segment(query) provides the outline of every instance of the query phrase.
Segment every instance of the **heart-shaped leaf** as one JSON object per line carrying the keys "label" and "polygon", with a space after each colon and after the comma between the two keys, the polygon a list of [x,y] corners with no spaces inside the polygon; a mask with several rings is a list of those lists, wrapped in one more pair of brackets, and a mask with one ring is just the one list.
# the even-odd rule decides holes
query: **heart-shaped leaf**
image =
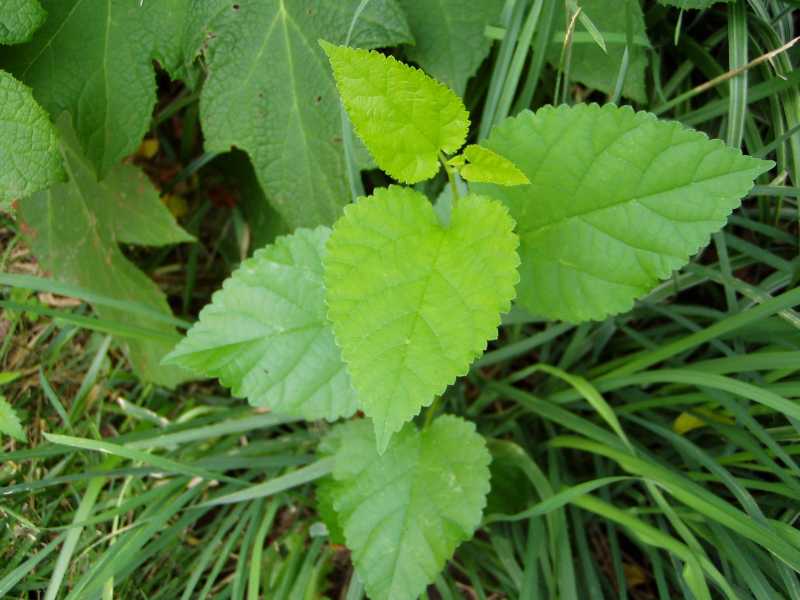
{"label": "heart-shaped leaf", "polygon": [[471,362],[485,349],[486,342],[496,336],[501,314],[509,309],[518,277],[517,237],[512,231],[515,224],[502,204],[491,199],[473,195],[460,199],[453,208],[449,227],[443,227],[427,198],[415,190],[392,186],[347,207],[329,239],[325,263],[325,279],[329,317],[364,412],[373,419],[379,448],[382,452],[394,432],[426,406],[458,376],[466,373]]}
{"label": "heart-shaped leaf", "polygon": [[218,378],[238,396],[245,397],[255,406],[267,406],[278,412],[310,419],[335,419],[353,414],[356,409],[355,394],[325,314],[322,257],[330,230],[324,226],[314,230],[300,229],[257,252],[237,269],[202,311],[199,320],[166,360],[175,364]]}
{"label": "heart-shaped leaf", "polygon": [[401,182],[414,183],[433,177],[439,171],[439,152],[453,153],[463,145],[469,129],[469,117],[462,101],[448,88],[419,70],[376,52],[337,46],[324,42],[320,43],[330,59],[339,92],[355,129],[370,151],[379,167]]}
{"label": "heart-shaped leaf", "polygon": [[[226,0],[194,0],[190,4],[185,43],[187,57],[193,60],[197,53],[203,54],[203,80],[200,109],[205,151],[223,153],[235,147],[246,152],[269,203],[292,228],[332,224],[340,215],[342,207],[352,199],[344,150],[341,109],[327,59],[316,41],[322,36],[336,43],[348,42],[357,47],[389,47],[412,40],[403,12],[394,0],[373,0],[362,4],[360,0],[264,0],[241,2]],[[164,0],[145,0],[145,4],[158,4]]]}
{"label": "heart-shaped leaf", "polygon": [[503,200],[517,222],[522,262],[519,302],[535,314],[573,322],[596,319],[631,309],[633,302],[686,263],[723,226],[729,214],[752,187],[754,178],[769,169],[773,163],[744,156],[737,150],[675,122],[658,120],[654,115],[612,105],[583,105],[542,108],[535,113],[525,112],[500,124],[483,144],[513,161],[527,176],[532,184],[515,188],[476,183],[471,189]]}
{"label": "heart-shaped leaf", "polygon": [[333,480],[326,491],[333,499],[333,505],[356,569],[364,584],[371,600],[415,600],[439,573],[460,543],[470,538],[479,524],[489,488],[489,453],[481,436],[475,432],[473,424],[452,416],[442,416],[421,432],[411,423],[393,439],[383,456],[376,453],[374,436],[368,423],[359,420],[342,425],[332,434],[338,438],[331,446],[336,447]]}

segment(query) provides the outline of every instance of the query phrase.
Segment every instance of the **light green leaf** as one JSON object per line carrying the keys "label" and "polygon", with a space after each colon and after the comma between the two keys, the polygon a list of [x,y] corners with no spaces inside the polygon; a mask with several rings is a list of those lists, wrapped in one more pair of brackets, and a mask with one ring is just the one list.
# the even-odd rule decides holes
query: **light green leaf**
{"label": "light green leaf", "polygon": [[27,438],[19,418],[14,410],[3,395],[0,395],[0,432],[10,436],[19,441],[26,442]]}
{"label": "light green leaf", "polygon": [[355,130],[367,146],[380,168],[399,181],[411,184],[431,178],[439,171],[439,152],[450,154],[456,152],[464,143],[469,129],[469,116],[461,100],[446,86],[432,79],[419,70],[399,62],[392,57],[373,52],[321,43],[331,62],[338,89]]}
{"label": "light green leaf", "polygon": [[156,98],[156,84],[152,61],[157,60],[166,68],[171,68],[180,56],[180,43],[188,0],[164,0],[139,2],[135,0],[110,0],[106,2],[85,2],[81,0],[44,0],[48,18],[29,43],[7,49],[0,63],[33,88],[36,99],[54,116],[69,111],[84,152],[102,179],[119,160],[135,151],[149,125]]}
{"label": "light green leaf", "polygon": [[724,2],[731,2],[735,0],[659,0],[659,3],[666,6],[671,6],[683,9],[706,9],[717,3]]}
{"label": "light green leaf", "polygon": [[[328,63],[317,41],[321,36],[343,44],[360,0],[264,0],[257,2],[242,2],[195,0],[192,4],[193,33],[188,34],[188,46],[204,52],[208,75],[204,83],[200,106],[206,150],[224,153],[234,146],[248,153],[269,201],[291,227],[332,224],[351,197],[344,157],[340,105]],[[350,44],[367,47],[384,47],[411,40],[402,10],[392,0],[371,0],[361,14],[352,33]]]}
{"label": "light green leaf", "polygon": [[491,41],[484,34],[486,26],[497,25],[504,0],[428,0],[424,2],[417,0],[398,0],[407,15],[415,43],[405,48],[406,55],[433,77],[447,85],[459,95],[463,96],[468,79],[473,76],[490,51]]}
{"label": "light green leaf", "polygon": [[[598,47],[595,34],[579,26],[573,35],[570,68],[570,79],[610,94],[614,91],[624,54],[626,35],[626,19],[625,2],[621,0],[580,0],[579,5],[583,14],[587,15],[605,40],[606,49],[605,53]],[[622,95],[638,102],[645,102],[647,98],[645,73],[648,63],[647,49],[650,45],[646,33],[644,17],[638,0],[628,2],[633,12],[633,36],[637,41],[629,51],[629,63]],[[548,53],[548,59],[554,66],[558,66],[565,35],[563,30],[554,34],[553,42]],[[556,23],[565,23],[564,2],[558,2],[560,15],[556,17]]]}
{"label": "light green leaf", "polygon": [[394,439],[384,455],[376,454],[374,437],[369,425],[362,420],[349,423],[340,427],[341,442],[335,456],[333,497],[335,509],[357,572],[364,583],[371,600],[415,600],[441,571],[460,543],[471,538],[480,521],[489,488],[489,453],[481,436],[475,432],[474,425],[453,416],[442,416],[420,433],[413,424],[407,425]]}
{"label": "light green leaf", "polygon": [[314,230],[301,229],[258,251],[227,279],[222,290],[215,293],[211,303],[202,310],[199,320],[166,360],[209,376],[216,377],[236,395],[247,398],[252,405],[269,407],[276,412],[311,419],[335,419],[352,415],[357,408],[355,394],[325,313],[322,257],[331,230],[321,227]]}
{"label": "light green leaf", "polygon": [[0,71],[0,166],[0,206],[22,198],[64,179],[65,176],[58,147],[58,138],[55,130],[46,113],[35,101],[29,89],[6,72]]}
{"label": "light green leaf", "polygon": [[0,10],[0,44],[9,45],[22,43],[28,41],[33,34],[43,23],[47,17],[47,13],[41,6],[38,0],[4,0]]}
{"label": "light green leaf", "polygon": [[477,145],[469,145],[464,150],[463,154],[456,158],[462,157],[469,162],[460,167],[459,173],[466,180],[472,182],[494,183],[498,185],[511,186],[522,185],[530,183],[526,175],[515,166],[511,161],[490,149]]}
{"label": "light green leaf", "polygon": [[391,436],[459,376],[466,373],[471,362],[484,351],[487,341],[496,337],[501,313],[508,311],[518,279],[517,237],[513,233],[514,224],[503,205],[489,198],[471,195],[459,200],[452,210],[450,225],[444,229],[427,197],[411,189],[392,186],[345,208],[345,215],[335,225],[324,260],[328,315],[364,412],[373,420],[380,452],[385,449]]}
{"label": "light green leaf", "polygon": [[[191,240],[190,236],[178,227],[144,173],[130,165],[117,165],[103,182],[98,183],[86,158],[80,154],[77,141],[65,115],[60,122],[64,163],[70,179],[19,203],[18,215],[36,256],[44,268],[52,272],[55,279],[110,298],[137,303],[171,316],[165,296],[151,280],[125,257],[118,243],[160,245]],[[167,368],[158,365],[173,344],[160,340],[149,342],[130,340],[128,344],[129,356],[134,367],[145,380],[170,386],[182,380],[185,374],[173,367]],[[163,323],[118,309],[96,306],[97,313],[102,318],[162,331],[175,332]]]}
{"label": "light green leaf", "polygon": [[534,114],[528,111],[499,125],[484,144],[512,160],[528,177],[532,185],[508,188],[485,184],[473,184],[473,190],[502,199],[516,220],[521,243],[521,281],[518,291],[520,304],[535,314],[573,322],[596,319],[631,309],[634,300],[687,263],[689,258],[708,243],[711,233],[718,231],[752,186],[754,178],[771,168],[773,163],[748,157],[719,141],[672,121],[661,121],[651,114],[613,106],[581,105],[573,107],[543,108]]}

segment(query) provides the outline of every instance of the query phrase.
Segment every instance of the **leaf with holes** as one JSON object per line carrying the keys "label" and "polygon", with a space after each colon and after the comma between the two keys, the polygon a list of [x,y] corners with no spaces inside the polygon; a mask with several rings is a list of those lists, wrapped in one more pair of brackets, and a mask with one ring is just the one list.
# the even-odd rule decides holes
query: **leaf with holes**
{"label": "leaf with holes", "polygon": [[[87,158],[80,153],[79,145],[69,124],[69,118],[65,114],[60,123],[64,164],[70,180],[19,202],[18,213],[22,227],[41,266],[52,272],[55,278],[107,297],[140,304],[165,317],[172,316],[164,294],[154,282],[125,257],[118,244],[165,245],[194,239],[177,225],[144,173],[130,165],[117,165],[102,182],[97,182]],[[157,338],[127,340],[128,353],[134,367],[143,379],[169,386],[175,385],[185,378],[186,373],[174,367],[160,367],[160,360],[179,339],[173,327],[160,320],[128,313],[120,309],[96,306],[99,317],[148,329],[157,334]]]}
{"label": "leaf with holes", "polygon": [[55,117],[66,111],[70,114],[84,153],[102,179],[120,159],[136,151],[149,125],[156,100],[156,82],[152,61],[156,60],[167,69],[174,67],[179,58],[180,43],[188,0],[165,0],[138,2],[134,0],[110,0],[106,2],[85,2],[81,0],[43,0],[48,19],[29,42],[4,51],[0,64],[33,88],[36,99]]}
{"label": "leaf with holes", "polygon": [[391,436],[458,377],[466,373],[471,362],[484,351],[487,341],[496,337],[501,313],[509,310],[518,278],[517,238],[512,231],[515,224],[499,201],[473,195],[460,199],[452,210],[449,227],[443,227],[427,197],[411,189],[394,186],[376,191],[374,195],[347,207],[344,215],[335,225],[325,257],[325,282],[330,321],[364,411],[373,421],[380,452],[385,449]]}
{"label": "leaf with holes", "polygon": [[26,442],[27,438],[19,418],[11,405],[7,401],[3,395],[0,395],[0,432],[10,436],[15,439],[22,442]]}
{"label": "leaf with holes", "polygon": [[469,129],[469,117],[461,99],[444,85],[432,79],[419,70],[379,53],[321,43],[330,60],[340,95],[356,131],[366,145],[380,168],[399,181],[411,184],[431,178],[439,171],[439,153],[453,154],[463,145]]}
{"label": "leaf with holes", "polygon": [[333,434],[339,437],[333,474],[334,483],[329,492],[356,569],[372,600],[412,600],[417,598],[439,573],[460,543],[471,538],[479,523],[489,490],[489,470],[490,456],[482,437],[476,433],[474,425],[454,416],[442,416],[421,432],[411,423],[394,438],[384,454],[376,453],[374,436],[368,423],[357,421],[343,425]]}
{"label": "leaf with holes", "polygon": [[491,40],[485,36],[486,27],[497,24],[504,4],[503,0],[428,0],[424,3],[417,0],[398,0],[406,13],[414,38],[414,44],[405,47],[405,55],[433,77],[447,85],[463,97],[467,82],[475,73],[491,49]]}
{"label": "leaf with holes", "polygon": [[6,72],[0,71],[0,170],[0,209],[8,206],[12,200],[23,198],[64,179],[65,175],[62,164],[57,133],[44,110],[36,103],[29,89]]}
{"label": "leaf with holes", "polygon": [[309,419],[335,419],[352,415],[356,409],[356,398],[325,312],[322,257],[331,230],[321,227],[314,230],[301,229],[260,250],[238,268],[202,311],[199,320],[165,361],[217,378],[238,396],[247,398],[252,405],[268,407],[277,412]]}
{"label": "leaf with holes", "polygon": [[38,0],[5,0],[0,8],[0,44],[10,45],[22,43],[28,41],[36,30],[43,24],[47,16],[46,12],[42,7]]}
{"label": "leaf with holes", "polygon": [[371,48],[388,46],[411,40],[406,19],[394,0],[373,0],[367,4],[350,33],[350,24],[361,0],[267,0],[233,3],[228,0],[193,0],[190,15],[192,30],[188,32],[185,52],[189,57],[202,52],[207,69],[207,78],[203,84],[200,108],[206,151],[224,153],[234,146],[248,153],[268,200],[291,228],[333,224],[351,198],[343,147],[341,109],[328,63],[317,41],[321,36],[343,44],[350,34],[350,45]]}
{"label": "leaf with holes", "polygon": [[708,243],[711,234],[719,230],[753,184],[753,179],[770,168],[773,163],[744,156],[739,151],[675,122],[658,120],[651,114],[613,106],[582,105],[574,107],[544,108],[534,113],[527,111],[500,124],[483,144],[509,158],[527,175],[532,184],[513,188],[474,183],[471,189],[503,200],[516,220],[522,261],[519,300],[532,313],[573,322],[601,318],[630,309],[634,301],[688,262],[689,258]]}

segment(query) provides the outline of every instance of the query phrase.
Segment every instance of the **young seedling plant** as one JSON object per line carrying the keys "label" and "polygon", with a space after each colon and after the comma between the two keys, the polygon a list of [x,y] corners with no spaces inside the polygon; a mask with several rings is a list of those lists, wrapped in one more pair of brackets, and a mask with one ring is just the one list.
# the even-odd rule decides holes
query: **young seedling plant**
{"label": "young seedling plant", "polygon": [[[460,98],[421,71],[376,52],[321,43],[332,66],[338,90],[354,128],[380,168],[399,182],[347,206],[333,228],[299,229],[256,252],[232,274],[167,361],[215,378],[251,404],[305,419],[336,421],[362,411],[366,417],[335,426],[320,445],[319,454],[332,458],[332,472],[318,483],[319,507],[334,541],[343,541],[351,551],[354,567],[372,600],[416,599],[437,576],[460,543],[471,538],[479,525],[490,487],[490,453],[473,424],[452,414],[433,418],[430,408],[419,426],[413,420],[482,354],[514,300],[532,314],[573,322],[596,320],[631,309],[633,302],[681,267],[718,231],[760,174],[773,167],[686,127],[627,107],[588,105],[550,107],[524,112],[499,124],[481,144],[465,146],[470,118]],[[425,195],[410,186],[436,176],[443,167],[450,180],[451,203],[435,208]],[[456,175],[469,182],[469,193],[460,195]]]}

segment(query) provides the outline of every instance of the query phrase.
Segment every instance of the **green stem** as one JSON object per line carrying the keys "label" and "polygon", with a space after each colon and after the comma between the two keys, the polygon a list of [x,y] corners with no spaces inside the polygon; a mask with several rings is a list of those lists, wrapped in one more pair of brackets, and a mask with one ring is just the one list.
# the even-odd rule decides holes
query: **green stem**
{"label": "green stem", "polygon": [[423,429],[427,429],[430,425],[435,415],[438,410],[441,403],[441,396],[437,395],[431,404],[426,411],[424,421]]}
{"label": "green stem", "polygon": [[444,168],[447,175],[451,191],[452,197],[452,204],[454,207],[460,197],[453,172],[452,168],[447,164],[447,160],[443,153],[439,152],[439,158]]}

